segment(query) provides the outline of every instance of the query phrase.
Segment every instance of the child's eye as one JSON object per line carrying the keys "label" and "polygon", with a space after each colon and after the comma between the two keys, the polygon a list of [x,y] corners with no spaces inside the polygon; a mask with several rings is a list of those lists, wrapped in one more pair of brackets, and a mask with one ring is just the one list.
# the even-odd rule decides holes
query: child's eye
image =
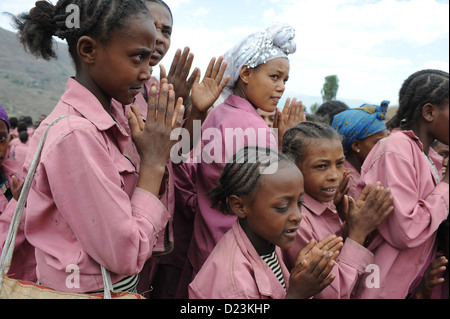
{"label": "child's eye", "polygon": [[271,79],[272,78],[276,80],[278,80],[279,76],[277,75],[271,75]]}
{"label": "child's eye", "polygon": [[142,61],[144,59],[144,55],[142,54],[138,54],[134,56],[135,59],[139,61]]}
{"label": "child's eye", "polygon": [[297,203],[298,206],[302,206],[304,202],[303,200],[299,200]]}
{"label": "child's eye", "polygon": [[282,213],[287,212],[287,211],[289,207],[287,206],[285,207],[276,207],[276,210]]}
{"label": "child's eye", "polygon": [[151,54],[151,52],[146,50],[144,52],[144,50],[131,56],[134,62],[139,63],[144,62],[146,58],[150,56]]}

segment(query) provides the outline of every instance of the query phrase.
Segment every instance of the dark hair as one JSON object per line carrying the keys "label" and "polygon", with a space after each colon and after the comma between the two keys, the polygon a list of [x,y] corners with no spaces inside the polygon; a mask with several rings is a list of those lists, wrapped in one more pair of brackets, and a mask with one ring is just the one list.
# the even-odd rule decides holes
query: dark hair
{"label": "dark hair", "polygon": [[407,78],[404,82],[399,93],[399,105],[398,112],[386,125],[393,128],[400,128],[404,130],[409,130],[418,117],[424,105],[428,103],[440,106],[444,101],[449,99],[449,73],[439,70],[427,69],[416,72]]}
{"label": "dark hair", "polygon": [[342,142],[342,136],[328,124],[317,122],[312,122],[306,121],[295,126],[288,130],[283,137],[282,146],[282,152],[290,158],[296,165],[301,164],[306,156],[305,151],[313,139],[336,139]]}
{"label": "dark hair", "polygon": [[329,124],[329,120],[328,115],[324,116],[321,116],[314,113],[315,114],[311,114],[307,113],[306,116],[306,121],[313,122],[318,122],[326,124]]}
{"label": "dark hair", "polygon": [[170,14],[172,22],[173,24],[173,17],[172,12],[170,8],[164,1],[160,0],[146,0],[146,2],[150,2],[160,4],[166,7]]}
{"label": "dark hair", "polygon": [[348,105],[341,101],[335,100],[331,100],[333,101],[328,101],[324,103],[316,110],[315,115],[325,118],[330,126],[333,121],[335,115],[340,113],[349,109]]}
{"label": "dark hair", "polygon": [[[53,35],[67,40],[69,52],[78,70],[79,64],[77,53],[77,43],[81,36],[89,36],[107,45],[111,32],[125,28],[125,20],[134,15],[141,13],[151,16],[143,0],[60,0],[54,5],[46,1],[37,1],[34,8],[27,13],[23,13],[17,16],[12,17],[15,26],[18,31],[18,36],[25,49],[36,57],[48,60],[56,57],[54,46]],[[80,18],[79,27],[68,27],[67,21],[74,12],[66,9],[70,5],[75,5],[79,10]]]}
{"label": "dark hair", "polygon": [[235,153],[225,166],[220,177],[218,186],[206,194],[210,196],[212,203],[211,208],[215,207],[220,203],[220,210],[225,214],[232,214],[228,202],[228,198],[233,195],[240,196],[252,196],[260,185],[260,179],[266,169],[273,163],[277,163],[278,169],[286,166],[286,164],[291,165],[295,165],[285,155],[277,151],[255,146],[248,146]]}
{"label": "dark hair", "polygon": [[28,127],[27,123],[23,121],[19,121],[17,125],[17,129],[18,133],[22,132],[23,131],[27,131]]}
{"label": "dark hair", "polygon": [[11,129],[12,128],[16,128],[18,124],[19,121],[17,117],[10,117],[9,120]]}
{"label": "dark hair", "polygon": [[19,138],[21,142],[25,144],[28,140],[29,136],[28,132],[25,130],[26,131],[21,131],[19,134]]}

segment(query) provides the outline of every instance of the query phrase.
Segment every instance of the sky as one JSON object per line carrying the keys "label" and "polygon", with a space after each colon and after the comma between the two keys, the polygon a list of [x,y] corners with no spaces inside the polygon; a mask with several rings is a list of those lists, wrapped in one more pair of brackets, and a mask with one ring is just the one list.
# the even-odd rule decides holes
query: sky
{"label": "sky", "polygon": [[[288,22],[296,29],[297,52],[289,56],[290,62],[290,76],[284,97],[299,98],[313,96],[317,97],[317,103],[322,104],[321,91],[327,75],[337,75],[339,80],[338,100],[343,100],[351,107],[359,107],[351,104],[364,102],[380,104],[382,100],[390,100],[392,105],[398,105],[398,93],[403,82],[409,75],[421,69],[434,68],[449,72],[449,0],[239,0],[166,0],[174,15],[174,24],[171,48],[161,63],[169,70],[176,49],[189,46],[194,55],[194,67],[199,67],[204,72],[211,58],[221,56],[247,35],[264,29],[272,22]],[[35,0],[0,0],[0,13],[5,11],[15,14],[26,11],[33,7]],[[0,14],[0,27],[12,31],[8,17]],[[158,67],[154,73],[158,76]]]}

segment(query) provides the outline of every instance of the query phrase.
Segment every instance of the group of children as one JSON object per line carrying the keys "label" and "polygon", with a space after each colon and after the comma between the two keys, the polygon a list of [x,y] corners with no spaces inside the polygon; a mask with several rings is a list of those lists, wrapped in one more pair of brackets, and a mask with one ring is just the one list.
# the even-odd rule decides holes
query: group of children
{"label": "group of children", "polygon": [[[90,293],[103,289],[100,265],[110,270],[115,290],[139,292],[150,298],[330,298],[432,298],[448,298],[448,291],[434,287],[442,285],[448,257],[448,170],[443,170],[443,158],[433,148],[438,141],[448,148],[449,76],[445,71],[423,70],[410,75],[400,90],[398,112],[390,121],[391,132],[385,129],[385,116],[389,102],[344,110],[325,123],[306,117],[301,101],[288,99],[282,112],[277,108],[290,74],[289,55],[296,52],[295,31],[289,24],[276,23],[245,38],[222,57],[211,60],[203,79],[198,68],[189,75],[193,60],[189,48],[177,51],[168,75],[162,65],[160,82],[151,76],[151,71],[166,54],[170,46],[173,18],[169,7],[160,0],[80,1],[80,28],[71,29],[65,25],[66,7],[73,1],[61,0],[55,5],[40,0],[29,12],[14,18],[20,39],[30,53],[46,59],[54,57],[52,35],[67,40],[77,74],[68,80],[65,93],[53,111],[41,124],[31,138],[24,168],[16,173],[23,180],[45,129],[60,115],[69,115],[50,128],[28,198],[23,220],[16,239],[16,248],[10,273],[14,278],[29,280],[62,291]],[[182,164],[170,161],[177,143],[170,135],[178,127],[190,132],[192,154]],[[0,215],[0,242],[3,246],[20,189],[20,180],[10,183],[11,193]],[[66,286],[69,264],[79,268],[79,286]],[[0,134],[8,134],[7,117],[1,116]],[[195,121],[201,121],[201,138],[195,135]],[[273,114],[273,130],[262,118]],[[243,133],[230,139],[225,137],[230,130]],[[224,102],[213,106],[221,94]]]}

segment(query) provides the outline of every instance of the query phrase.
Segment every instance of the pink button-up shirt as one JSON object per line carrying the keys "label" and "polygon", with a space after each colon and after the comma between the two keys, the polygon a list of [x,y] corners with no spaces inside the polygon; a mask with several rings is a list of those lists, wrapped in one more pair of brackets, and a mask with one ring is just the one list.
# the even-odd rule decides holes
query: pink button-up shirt
{"label": "pink button-up shirt", "polygon": [[358,183],[360,176],[360,174],[352,164],[346,160],[345,162],[344,160],[344,170],[349,171],[350,173],[350,178],[348,184],[350,188],[347,194],[356,200],[355,195],[356,187]]}
{"label": "pink button-up shirt", "polygon": [[[151,193],[136,187],[139,168],[139,158],[135,147],[126,129],[118,123],[124,122],[124,112],[113,105],[112,114],[108,114],[93,94],[73,79],[69,79],[64,94],[52,113],[46,118],[36,131],[30,142],[30,149],[24,167],[28,169],[44,129],[58,116],[70,114],[50,129],[28,198],[25,220],[25,236],[36,249],[37,276],[40,283],[58,290],[74,292],[85,292],[104,288],[99,263],[111,271],[112,282],[117,282],[125,276],[137,274],[151,255],[157,240],[157,234],[164,230],[170,216],[163,204]],[[65,281],[69,275],[74,276],[73,269],[79,270],[79,287],[72,285],[69,289]]]}
{"label": "pink button-up shirt", "polygon": [[[211,208],[211,201],[207,193],[218,185],[219,179],[227,160],[233,156],[235,152],[248,145],[258,145],[268,148],[278,150],[278,145],[276,135],[267,125],[249,101],[231,94],[223,103],[213,109],[206,119],[202,127],[203,151],[202,160],[197,166],[197,174],[196,179],[198,192],[197,197],[198,205],[194,223],[194,234],[188,252],[188,257],[195,273],[198,272],[218,241],[231,227],[237,217],[230,215],[224,215],[219,208]],[[228,135],[232,130],[245,132],[248,128],[249,135],[237,134],[238,138],[233,142],[233,138]],[[251,133],[255,134],[255,139],[249,138]]]}
{"label": "pink button-up shirt", "polygon": [[[426,261],[433,259],[436,231],[441,223],[447,218],[449,211],[449,184],[436,181],[432,166],[423,153],[423,145],[412,131],[396,131],[386,138],[378,142],[366,159],[362,167],[360,181],[357,191],[358,195],[366,184],[380,181],[384,187],[389,187],[393,196],[394,210],[378,228],[368,248],[374,252],[374,264],[379,268],[379,288],[373,285],[376,281],[375,272],[369,273],[362,277],[355,297],[371,299],[378,298],[405,298],[407,294],[411,284],[425,265]],[[442,165],[442,158],[430,147],[429,155],[440,173]],[[367,280],[373,284],[368,285]]]}
{"label": "pink button-up shirt", "polygon": [[[302,211],[303,218],[300,225],[294,245],[289,250],[283,251],[284,260],[288,269],[292,269],[299,251],[304,247],[313,239],[318,242],[331,235],[342,236],[343,224],[338,215],[332,202],[328,203],[323,203],[319,202],[305,193]],[[367,266],[373,262],[373,254],[366,248],[349,238],[346,238],[335,265],[331,273],[335,274],[336,276],[332,283],[321,292],[313,297],[320,299],[349,299],[358,279],[364,272]]]}
{"label": "pink button-up shirt", "polygon": [[[8,275],[12,278],[34,282],[37,282],[36,271],[36,265],[35,250],[25,237],[24,232],[24,218],[22,218],[17,232],[15,240],[14,253],[9,270]],[[13,198],[8,204],[0,216],[0,254],[1,254],[8,234],[10,225],[18,202]],[[23,215],[25,215],[26,208],[25,206]]]}
{"label": "pink button-up shirt", "polygon": [[25,160],[28,148],[28,142],[24,144],[19,138],[16,138],[10,141],[8,148],[8,152],[7,157],[12,159],[20,163],[21,168]]}
{"label": "pink button-up shirt", "polygon": [[[189,299],[283,299],[286,295],[286,291],[271,269],[261,258],[242,229],[238,221],[235,221],[231,228],[221,239],[193,281],[189,286]],[[281,258],[280,248],[276,247],[276,252],[285,281],[286,287],[288,287],[290,275]]]}

